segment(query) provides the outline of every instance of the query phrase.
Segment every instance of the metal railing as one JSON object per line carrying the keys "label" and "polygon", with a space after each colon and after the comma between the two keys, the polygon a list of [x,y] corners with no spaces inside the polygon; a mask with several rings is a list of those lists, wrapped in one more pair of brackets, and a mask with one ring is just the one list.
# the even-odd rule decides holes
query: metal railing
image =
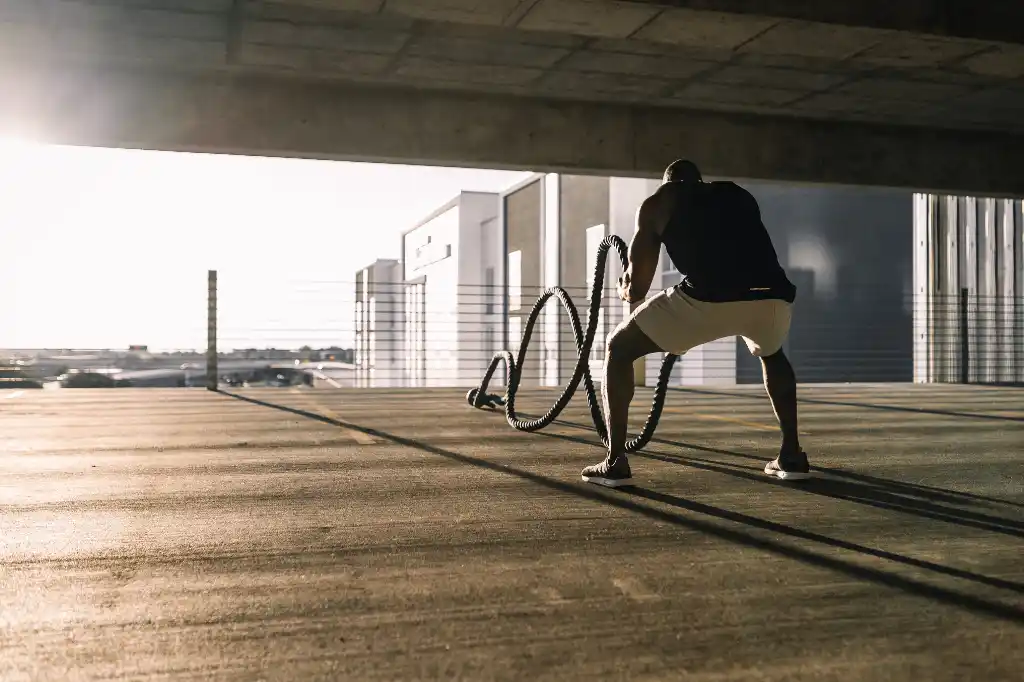
{"label": "metal railing", "polygon": [[[517,353],[524,321],[541,287],[523,286],[510,297],[504,287],[434,281],[401,282],[301,281],[284,282],[268,275],[258,286],[210,271],[207,280],[205,316],[197,299],[188,338],[195,339],[190,347],[128,349],[137,336],[126,336],[124,345],[110,349],[73,349],[57,337],[49,350],[0,351],[0,387],[63,386],[201,386],[428,387],[472,387],[478,383],[494,353],[507,348]],[[984,296],[965,290],[954,296],[929,295],[925,300],[908,293],[860,289],[827,297],[799,291],[790,334],[785,346],[801,383],[842,382],[891,382],[1024,383],[1024,298]],[[522,386],[561,386],[569,379],[576,360],[575,342],[565,312],[552,301],[538,321],[522,370]],[[708,343],[684,355],[673,370],[671,385],[761,382],[760,363],[747,352],[742,340],[735,337]],[[611,287],[606,287],[596,339],[603,339],[629,312]],[[149,329],[162,310],[127,310],[125,328]],[[565,287],[585,317],[588,291],[585,286]],[[653,386],[661,357],[650,356],[640,374]],[[596,343],[589,362],[596,378],[602,373],[603,343]]]}

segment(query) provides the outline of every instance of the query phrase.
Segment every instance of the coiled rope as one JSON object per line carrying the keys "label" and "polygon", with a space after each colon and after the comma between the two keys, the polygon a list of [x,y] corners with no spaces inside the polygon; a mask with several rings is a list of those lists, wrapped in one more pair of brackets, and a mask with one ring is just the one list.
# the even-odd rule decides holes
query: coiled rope
{"label": "coiled rope", "polygon": [[[560,287],[552,287],[545,290],[535,303],[526,324],[516,359],[509,350],[500,351],[494,355],[479,386],[467,392],[467,403],[478,409],[504,407],[508,423],[516,430],[530,432],[540,430],[553,422],[568,404],[582,380],[584,384],[593,423],[603,443],[608,445],[608,430],[589,367],[589,359],[595,336],[609,249],[615,247],[624,271],[628,265],[627,246],[621,238],[611,235],[602,240],[598,248],[586,330],[584,334],[576,307],[565,290]],[[552,297],[557,298],[569,315],[577,348],[578,356],[572,377],[552,407],[538,419],[525,420],[518,417],[515,408],[515,399],[520,383],[524,361],[535,324],[545,304]],[[626,452],[635,452],[647,445],[655,432],[665,400],[670,373],[679,355],[667,354],[663,360],[649,415],[640,434],[626,443]],[[504,396],[488,394],[487,387],[494,373],[502,362],[506,367],[506,391]]]}

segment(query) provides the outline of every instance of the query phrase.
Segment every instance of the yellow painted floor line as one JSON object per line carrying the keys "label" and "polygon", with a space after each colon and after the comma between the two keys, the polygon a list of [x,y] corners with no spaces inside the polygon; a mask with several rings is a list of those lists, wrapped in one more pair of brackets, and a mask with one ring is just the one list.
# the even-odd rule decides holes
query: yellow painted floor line
{"label": "yellow painted floor line", "polygon": [[656,601],[661,599],[660,595],[653,592],[648,589],[639,581],[629,576],[624,578],[616,578],[612,580],[613,585],[621,591],[623,595],[636,602],[643,602]]}
{"label": "yellow painted floor line", "polygon": [[[701,419],[729,422],[765,431],[775,432],[779,432],[779,427],[774,424],[770,425],[748,421],[742,419],[712,414],[692,412],[685,408],[665,407],[662,412],[668,412],[676,414],[681,414]],[[799,429],[799,435],[810,435],[809,431]]]}
{"label": "yellow painted floor line", "polygon": [[[358,430],[349,428],[343,426],[339,426],[340,429],[359,444],[368,445],[378,443],[377,439],[370,435]],[[308,398],[313,407],[323,415],[336,421],[341,421],[341,417],[333,411],[326,407],[306,393],[304,395]],[[299,391],[292,391],[298,395]]]}

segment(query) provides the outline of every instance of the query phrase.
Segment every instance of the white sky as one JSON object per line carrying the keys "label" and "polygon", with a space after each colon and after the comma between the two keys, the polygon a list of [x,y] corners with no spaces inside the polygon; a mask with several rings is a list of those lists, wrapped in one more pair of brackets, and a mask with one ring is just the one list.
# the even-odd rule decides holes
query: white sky
{"label": "white sky", "polygon": [[123,348],[135,343],[157,348],[205,348],[206,270],[217,269],[220,282],[220,347],[350,343],[352,280],[355,270],[377,258],[398,258],[400,233],[462,190],[499,191],[525,177],[526,173],[497,171],[30,145],[0,138],[0,347]]}

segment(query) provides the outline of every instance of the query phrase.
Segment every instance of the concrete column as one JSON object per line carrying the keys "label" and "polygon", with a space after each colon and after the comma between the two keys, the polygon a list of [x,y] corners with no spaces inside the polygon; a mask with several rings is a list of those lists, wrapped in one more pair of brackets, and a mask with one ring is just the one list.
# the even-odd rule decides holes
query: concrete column
{"label": "concrete column", "polygon": [[1015,381],[1024,383],[1024,200],[1013,200],[1013,209],[1015,228],[1015,264],[1014,273],[1015,285],[1014,289],[1015,303],[1015,325],[1014,330],[1015,342],[1015,364],[1016,372]]}
{"label": "concrete column", "polygon": [[[498,270],[497,279],[501,286],[497,294],[497,305],[496,309],[500,316],[500,324],[498,332],[498,338],[494,351],[507,349],[509,336],[509,286],[507,266],[508,242],[508,230],[507,213],[508,209],[507,196],[500,195],[498,204],[497,229],[499,249],[496,261]],[[504,368],[499,368],[492,378],[492,384],[496,389],[505,386],[505,373]]]}
{"label": "concrete column", "polygon": [[995,381],[997,376],[997,331],[995,310],[997,303],[997,269],[996,200],[991,198],[978,199],[979,212],[978,219],[978,318],[979,351],[977,359],[979,366],[979,380],[983,382]]}
{"label": "concrete column", "polygon": [[929,314],[931,293],[930,280],[932,240],[930,236],[931,228],[931,194],[916,193],[913,200],[913,231],[914,237],[913,260],[914,295],[913,306],[913,327],[914,341],[913,346],[914,380],[917,384],[931,382],[931,340]]}
{"label": "concrete column", "polygon": [[959,297],[960,289],[959,266],[960,262],[958,197],[954,196],[942,196],[939,207],[939,275],[938,306],[935,331],[940,345],[940,380],[947,382],[957,381],[959,376]]}
{"label": "concrete column", "polygon": [[[561,235],[561,184],[559,174],[552,173],[545,176],[542,187],[541,238],[542,281],[544,289],[560,285]],[[554,387],[571,378],[560,374],[560,325],[563,321],[568,325],[568,317],[563,315],[560,303],[553,300],[546,305],[542,319],[543,329],[541,336],[544,352],[543,385]]]}
{"label": "concrete column", "polygon": [[968,289],[968,354],[969,358],[968,377],[969,382],[977,382],[979,376],[977,359],[979,350],[979,337],[976,320],[978,307],[977,303],[978,281],[978,246],[977,242],[978,216],[977,201],[976,197],[960,197],[959,204],[960,247],[961,251],[960,268],[960,286]]}
{"label": "concrete column", "polygon": [[1005,199],[997,200],[997,262],[999,266],[996,277],[997,285],[996,325],[997,329],[997,373],[996,380],[1002,382],[1013,382],[1016,378],[1014,346],[1015,322],[1015,276],[1016,262],[1014,201]]}
{"label": "concrete column", "polygon": [[915,195],[914,226],[914,268],[915,288],[914,323],[915,345],[914,351],[915,381],[960,381],[961,355],[960,309],[956,300],[961,287],[968,289],[967,340],[969,363],[967,379],[973,382],[1011,382],[1024,380],[1024,210],[1021,200],[927,195]]}
{"label": "concrete column", "polygon": [[218,379],[219,373],[218,369],[217,332],[217,271],[211,269],[208,273],[208,336],[206,378],[206,388],[215,392],[218,388]]}

